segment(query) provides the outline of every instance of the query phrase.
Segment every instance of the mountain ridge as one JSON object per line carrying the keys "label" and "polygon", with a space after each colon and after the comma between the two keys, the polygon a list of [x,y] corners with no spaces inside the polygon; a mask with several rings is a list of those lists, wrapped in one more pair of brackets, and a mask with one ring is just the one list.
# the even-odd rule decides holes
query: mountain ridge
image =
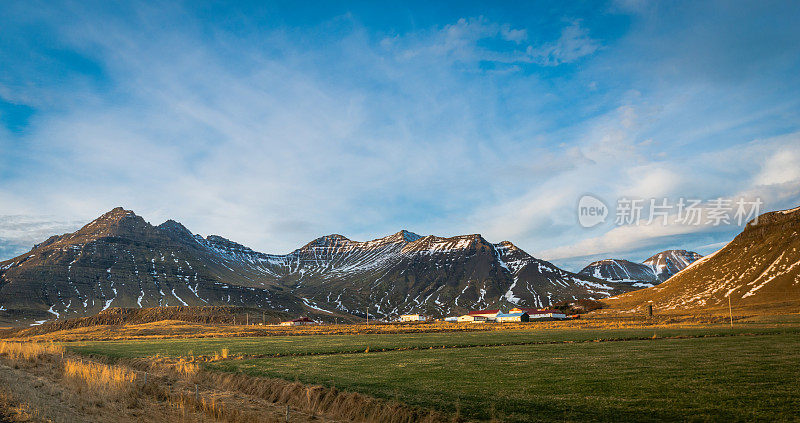
{"label": "mountain ridge", "polygon": [[494,245],[478,234],[449,237],[421,236],[405,230],[370,241],[354,241],[337,234],[320,237],[285,255],[262,253],[217,235],[202,236],[194,234],[178,222],[170,219],[155,227],[130,210],[115,208],[74,232],[48,238],[29,252],[0,263],[0,305],[7,320],[46,320],[63,316],[80,316],[114,307],[136,307],[182,305],[234,305],[267,308],[295,314],[316,313],[324,317],[341,313],[388,318],[407,312],[419,312],[440,317],[474,308],[504,305],[547,306],[557,301],[580,298],[601,298],[629,290],[627,286],[568,272],[548,262],[531,256],[507,240]]}
{"label": "mountain ridge", "polygon": [[611,258],[594,261],[582,269],[578,274],[590,275],[604,280],[630,283],[638,287],[651,287],[661,283],[678,273],[702,257],[700,254],[692,251],[671,249],[659,252],[639,263],[634,262],[624,259],[615,259]]}

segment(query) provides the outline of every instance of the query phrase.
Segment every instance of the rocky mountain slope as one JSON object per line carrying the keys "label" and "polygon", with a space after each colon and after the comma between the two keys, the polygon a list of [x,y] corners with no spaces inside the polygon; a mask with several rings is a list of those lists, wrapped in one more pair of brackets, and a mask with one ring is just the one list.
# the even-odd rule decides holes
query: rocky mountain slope
{"label": "rocky mountain slope", "polygon": [[132,212],[117,208],[105,214],[74,233],[51,237],[25,254],[0,264],[0,307],[7,316],[6,320],[47,320],[59,317],[89,315],[111,307],[145,307],[175,305],[217,305],[232,304],[298,312],[305,309],[294,296],[277,287],[250,280],[255,273],[241,266],[235,269],[228,264],[229,260],[217,252],[218,240],[195,237],[176,222],[168,222],[158,227],[154,227]]}
{"label": "rocky mountain slope", "polygon": [[699,253],[683,250],[666,250],[652,256],[641,263],[637,263],[622,259],[606,259],[592,262],[578,273],[610,281],[629,283],[637,287],[651,287],[665,281],[702,257]]}
{"label": "rocky mountain slope", "polygon": [[651,303],[656,310],[680,311],[685,310],[716,309],[727,311],[729,298],[733,308],[747,308],[755,310],[765,307],[776,309],[784,305],[795,310],[800,303],[800,208],[790,210],[771,212],[759,216],[757,224],[752,220],[737,237],[720,250],[695,262],[665,282],[655,287],[625,294],[605,300],[613,309],[638,310]]}
{"label": "rocky mountain slope", "polygon": [[667,250],[656,254],[645,260],[643,263],[652,269],[658,281],[665,281],[674,275],[678,273],[696,261],[702,258],[702,255],[695,252],[684,250]]}
{"label": "rocky mountain slope", "polygon": [[605,280],[630,283],[636,286],[650,287],[659,282],[657,276],[651,267],[645,264],[633,262],[623,259],[605,259],[597,261],[591,263],[581,270],[578,274],[593,276]]}
{"label": "rocky mountain slope", "polygon": [[476,308],[504,305],[547,306],[560,300],[578,298],[602,298],[633,289],[628,285],[602,281],[591,276],[573,274],[529,255],[508,241],[493,245],[478,234],[446,238],[418,235],[405,231],[367,242],[352,241],[341,235],[331,235],[319,238],[287,255],[264,254],[218,236],[203,237],[193,234],[179,223],[171,220],[154,227],[131,211],[116,208],[73,233],[51,237],[25,254],[0,264],[0,320],[8,322],[40,321],[93,314],[111,307],[140,307],[190,305],[233,305],[263,308],[295,314],[310,314],[331,319],[350,316],[388,318],[407,312],[419,312],[441,316]]}

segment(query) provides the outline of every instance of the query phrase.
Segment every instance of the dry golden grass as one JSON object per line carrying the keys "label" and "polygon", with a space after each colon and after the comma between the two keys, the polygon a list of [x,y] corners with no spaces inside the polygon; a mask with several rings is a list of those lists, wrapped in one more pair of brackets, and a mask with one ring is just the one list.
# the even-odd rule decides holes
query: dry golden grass
{"label": "dry golden grass", "polygon": [[23,359],[29,361],[34,361],[45,355],[63,355],[64,348],[61,346],[49,343],[32,343],[12,342],[0,341],[0,356],[5,356],[12,359]]}
{"label": "dry golden grass", "polygon": [[214,357],[210,360],[214,361],[218,361],[220,360],[227,359],[229,356],[229,349],[227,348],[222,348],[221,352],[214,352]]}
{"label": "dry golden grass", "polygon": [[270,402],[285,404],[313,415],[322,415],[347,421],[366,422],[407,423],[416,422],[428,423],[458,421],[452,417],[437,412],[408,406],[399,402],[383,400],[369,396],[316,385],[311,386],[274,378],[253,377],[242,374],[235,374],[211,372],[203,372],[201,378],[203,383],[230,391],[234,391],[264,399]]}
{"label": "dry golden grass", "polygon": [[[282,407],[290,406],[292,415],[298,413],[311,417],[313,421],[331,419],[340,421],[401,423],[422,422],[426,423],[460,421],[441,413],[409,406],[398,402],[379,399],[370,396],[317,385],[309,385],[277,378],[255,377],[241,374],[201,371],[196,364],[204,359],[200,357],[191,362],[188,358],[151,357],[146,359],[125,359],[117,361],[139,371],[146,371],[153,376],[147,381],[157,381],[140,386],[146,395],[166,401],[182,412],[187,411],[200,412],[209,417],[231,421],[250,421],[251,411],[231,399],[236,398],[253,398]],[[165,392],[162,377],[178,376],[171,382],[173,389],[182,387],[182,391]],[[195,396],[195,388],[199,386],[199,396]]]}
{"label": "dry golden grass", "polygon": [[186,359],[181,359],[173,364],[174,369],[180,374],[184,376],[191,377],[197,375],[200,369],[198,364],[194,362],[190,361]]}
{"label": "dry golden grass", "polygon": [[[0,361],[0,422],[35,421],[73,422],[82,421],[123,423],[145,421],[217,421],[212,418],[205,418],[209,414],[194,409],[178,410],[167,400],[175,395],[171,390],[171,380],[159,380],[148,385],[153,389],[146,389],[144,384],[135,382],[126,387],[124,374],[133,369],[122,369],[104,368],[101,363],[66,363],[60,356],[44,356],[29,362],[20,356],[15,359],[5,356]],[[107,389],[108,383],[97,383],[102,380],[109,382],[115,388]],[[159,395],[152,394],[160,391]]]}
{"label": "dry golden grass", "polygon": [[96,393],[104,395],[116,395],[129,393],[136,389],[136,385],[137,377],[135,371],[119,366],[112,366],[100,363],[86,361],[86,362],[73,359],[66,359],[64,362],[64,374],[65,378],[88,387]]}
{"label": "dry golden grass", "polygon": [[[177,360],[160,357],[110,364],[61,356],[61,349],[48,344],[0,342],[3,353],[0,362],[0,421],[40,421],[89,421],[122,423],[132,421],[178,421],[283,422],[285,405],[246,395],[241,392],[218,386],[206,378],[195,361],[188,359]],[[292,408],[290,421],[323,423],[331,420],[305,412],[302,408]]]}
{"label": "dry golden grass", "polygon": [[[173,387],[183,386],[183,391],[168,393],[163,391],[163,383],[150,383],[141,387],[147,395],[167,401],[182,412],[187,411],[199,412],[213,418],[220,418],[230,421],[249,421],[252,410],[247,410],[231,398],[256,398],[267,403],[291,408],[291,414],[311,416],[311,421],[322,421],[329,419],[340,421],[405,423],[422,422],[426,423],[460,421],[440,413],[408,406],[398,402],[379,399],[366,395],[315,385],[309,385],[277,378],[256,377],[245,375],[203,371],[198,368],[198,362],[208,361],[201,357],[187,358],[160,357],[124,359],[118,361],[133,369],[147,371],[152,375],[150,380],[158,381],[166,375],[179,376],[182,382],[175,382]],[[195,385],[199,387],[199,398],[194,395]],[[208,392],[214,390],[218,394]]]}

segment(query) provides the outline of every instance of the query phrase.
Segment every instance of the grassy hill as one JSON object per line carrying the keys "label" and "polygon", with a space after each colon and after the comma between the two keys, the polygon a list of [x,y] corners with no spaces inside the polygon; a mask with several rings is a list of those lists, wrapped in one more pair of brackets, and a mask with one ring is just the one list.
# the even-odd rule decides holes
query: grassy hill
{"label": "grassy hill", "polygon": [[697,261],[665,282],[655,287],[624,294],[604,300],[612,311],[624,311],[643,312],[645,307],[652,305],[657,312],[680,313],[702,312],[728,313],[729,302],[735,313],[765,314],[795,311],[800,307],[800,208],[791,210],[771,212],[761,215],[756,222],[750,222],[741,233],[722,249]]}

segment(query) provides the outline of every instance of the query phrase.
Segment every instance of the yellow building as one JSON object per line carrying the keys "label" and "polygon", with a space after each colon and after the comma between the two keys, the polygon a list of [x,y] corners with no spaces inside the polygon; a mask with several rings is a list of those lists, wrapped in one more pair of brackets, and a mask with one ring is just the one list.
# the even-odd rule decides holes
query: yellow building
{"label": "yellow building", "polygon": [[458,322],[484,322],[488,321],[488,318],[484,316],[478,315],[474,315],[466,314],[468,315],[463,315],[458,317]]}
{"label": "yellow building", "polygon": [[526,313],[512,313],[514,312],[506,314],[501,313],[496,315],[496,322],[529,322],[529,315]]}

